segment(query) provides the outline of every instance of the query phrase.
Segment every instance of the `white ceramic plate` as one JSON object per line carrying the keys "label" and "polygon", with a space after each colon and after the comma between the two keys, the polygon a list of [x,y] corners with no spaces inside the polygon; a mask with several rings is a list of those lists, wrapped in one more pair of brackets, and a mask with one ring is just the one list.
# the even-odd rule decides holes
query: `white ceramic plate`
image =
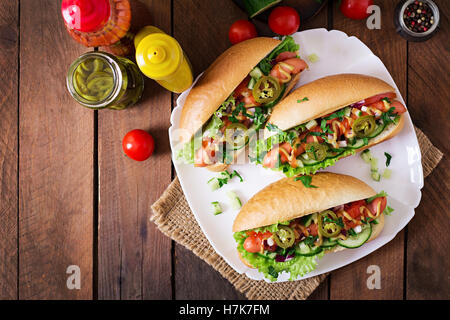
{"label": "white ceramic plate", "polygon": [[[371,179],[369,166],[362,160],[358,154],[339,161],[334,167],[329,167],[327,171],[352,175],[367,183],[378,191],[385,190],[389,195],[388,204],[395,209],[394,213],[386,218],[385,228],[377,239],[366,244],[360,248],[329,254],[323,257],[314,271],[299,279],[307,278],[331,271],[353,262],[369,254],[393,239],[398,232],[402,230],[414,215],[414,208],[418,206],[421,196],[420,190],[423,186],[423,178],[420,149],[410,117],[407,112],[405,127],[399,135],[392,139],[372,148],[371,151],[379,160],[380,171],[384,169],[385,156],[384,152],[390,153],[393,157],[389,168],[393,171],[392,178],[376,182]],[[239,259],[232,231],[232,225],[238,211],[231,209],[225,191],[234,190],[244,204],[256,193],[267,185],[283,177],[281,173],[274,172],[252,164],[234,165],[230,169],[235,169],[243,176],[243,184],[236,178],[219,190],[211,191],[207,184],[208,180],[216,174],[202,168],[195,168],[191,165],[176,163],[174,151],[172,155],[176,171],[187,200],[202,230],[218,254],[239,273],[245,273],[250,279],[261,280],[266,279],[257,270],[246,267]],[[328,75],[343,73],[357,73],[375,76],[384,80],[396,88],[398,99],[404,103],[403,99],[387,69],[379,58],[375,56],[367,46],[355,37],[349,37],[341,31],[321,29],[314,29],[296,33],[292,36],[300,46],[300,56],[305,58],[314,53],[318,55],[319,61],[309,64],[310,68],[301,75],[299,86]],[[189,90],[180,95],[171,117],[172,126],[169,130],[170,141],[172,150],[178,150],[178,136],[173,133],[179,124],[179,117]],[[211,213],[210,205],[211,201],[219,201],[224,209],[222,214],[215,216]],[[277,281],[286,281],[290,276],[284,272]]]}

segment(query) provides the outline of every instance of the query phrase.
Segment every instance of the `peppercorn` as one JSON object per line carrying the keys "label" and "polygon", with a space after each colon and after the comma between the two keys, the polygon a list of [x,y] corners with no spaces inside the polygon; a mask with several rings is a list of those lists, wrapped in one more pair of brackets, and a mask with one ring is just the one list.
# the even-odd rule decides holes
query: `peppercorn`
{"label": "peppercorn", "polygon": [[434,23],[434,18],[432,15],[432,10],[428,4],[420,1],[415,1],[407,6],[404,12],[403,19],[407,28],[412,31],[418,33],[425,32],[430,28],[428,27]]}

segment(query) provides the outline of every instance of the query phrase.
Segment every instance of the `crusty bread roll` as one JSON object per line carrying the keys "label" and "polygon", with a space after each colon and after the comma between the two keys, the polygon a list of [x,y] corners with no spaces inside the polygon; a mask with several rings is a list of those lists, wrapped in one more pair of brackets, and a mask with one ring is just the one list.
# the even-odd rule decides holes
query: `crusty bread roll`
{"label": "crusty bread roll", "polygon": [[[180,121],[180,128],[185,130],[180,137],[183,143],[188,142],[197,131],[207,122],[220,106],[256,65],[282,42],[276,39],[263,37],[258,37],[241,42],[231,47],[219,56],[215,61],[205,72],[189,93],[182,110]],[[290,92],[300,79],[300,72],[288,83],[282,99]],[[207,166],[210,171],[222,171],[226,169],[228,165],[220,163]]]}
{"label": "crusty bread roll", "polygon": [[[371,236],[366,242],[366,243],[373,240],[378,237],[378,236],[381,232],[383,229],[385,221],[384,219],[384,215],[383,213],[377,218],[378,224],[374,225],[372,225],[372,232]],[[340,251],[347,249],[347,248],[337,245],[331,249],[325,251],[325,253],[339,252]],[[238,255],[240,259],[247,267],[251,268],[255,268],[255,267],[251,265],[248,261],[243,258],[239,251],[238,250]]]}
{"label": "crusty bread roll", "polygon": [[368,198],[377,194],[370,186],[358,179],[351,176],[326,172],[322,172],[311,176],[312,180],[311,185],[318,187],[316,188],[308,188],[303,185],[302,180],[295,181],[295,178],[284,178],[269,185],[253,196],[247,203],[243,205],[233,224],[233,232],[237,232],[252,229],[290,220],[338,206],[346,203]]}
{"label": "crusty bread roll", "polygon": [[[284,131],[296,126],[321,117],[343,108],[349,105],[379,94],[390,92],[395,92],[395,89],[384,81],[374,77],[358,74],[339,74],[321,78],[296,89],[279,103],[272,113],[267,123],[271,123]],[[369,140],[369,144],[354,151],[359,152],[378,144],[393,137],[399,133],[404,126],[405,119],[402,115],[397,124],[391,123],[384,129],[382,133],[374,138]],[[266,139],[276,134],[276,132],[268,130],[266,125],[264,132],[264,138]],[[308,98],[308,101],[296,102],[305,98]]]}
{"label": "crusty bread roll", "polygon": [[[374,77],[357,74],[339,74],[318,79],[300,87],[288,95],[283,101],[279,103],[270,116],[268,123],[275,125],[280,129],[284,131],[296,126],[321,117],[352,104],[376,95],[388,92],[395,92],[395,89],[384,81]],[[266,130],[265,138],[275,133]],[[308,101],[296,102],[305,98],[308,98]]]}
{"label": "crusty bread roll", "polygon": [[[312,180],[311,185],[319,187],[317,188],[306,188],[301,181],[295,181],[294,178],[284,178],[269,185],[253,196],[241,209],[233,224],[233,232],[243,231],[291,220],[307,215],[323,211],[350,202],[366,199],[376,195],[376,192],[368,185],[356,178],[346,175],[338,174],[327,172],[322,172],[311,176]],[[381,232],[384,226],[384,216],[382,212],[377,220],[378,224],[372,225],[372,232],[371,236],[367,242],[376,238]],[[347,248],[336,246],[325,253],[340,251]],[[244,259],[238,251],[241,260],[247,267],[254,268]]]}
{"label": "crusty bread roll", "polygon": [[282,42],[276,39],[263,37],[258,37],[244,41],[232,46],[220,55],[210,66],[204,73],[189,93],[183,106],[180,121],[180,128],[187,130],[190,135],[183,135],[184,142],[188,142],[196,132],[206,123],[233,91],[259,62]]}

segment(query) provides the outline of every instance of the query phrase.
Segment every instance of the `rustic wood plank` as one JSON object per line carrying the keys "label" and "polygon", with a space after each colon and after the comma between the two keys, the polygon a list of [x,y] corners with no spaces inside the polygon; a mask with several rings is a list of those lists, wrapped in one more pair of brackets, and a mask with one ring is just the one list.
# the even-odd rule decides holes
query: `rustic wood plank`
{"label": "rustic wood plank", "polygon": [[18,1],[2,1],[0,5],[0,89],[2,95],[0,101],[0,220],[0,300],[16,299],[18,295],[17,284],[17,263],[18,257],[17,234],[17,226],[18,204],[17,200],[18,184],[18,70],[18,49],[19,31],[18,22],[19,12]]}
{"label": "rustic wood plank", "polygon": [[[98,269],[98,299],[168,299],[172,298],[171,279],[171,240],[162,235],[149,220],[150,206],[161,194],[171,181],[171,161],[168,137],[169,120],[171,109],[171,94],[150,79],[146,79],[144,95],[140,103],[126,110],[119,111],[111,110],[102,110],[98,114],[99,149],[98,153],[99,169],[99,194]],[[121,142],[126,132],[137,128],[144,129],[151,133],[155,140],[156,150],[150,159],[144,162],[137,162],[127,158],[123,153]],[[148,7],[149,15],[142,15],[136,25],[152,24],[158,26],[169,34],[171,30],[171,14],[170,1],[158,0],[140,1]]]}
{"label": "rustic wood plank", "polygon": [[[404,259],[404,231],[402,231],[390,243],[368,256],[348,266],[333,272],[331,276],[330,299],[402,299],[404,275],[403,269]],[[366,21],[354,21],[343,16],[336,4],[334,5],[333,28],[344,31],[350,36],[355,36],[362,40],[383,62],[391,74],[401,93],[406,97],[407,42],[396,33],[392,19],[394,10],[397,0],[390,0],[376,3],[381,7],[381,30],[369,30],[366,26]],[[368,290],[366,283],[368,277],[367,268],[371,265],[378,265],[381,270],[381,289]]]}
{"label": "rustic wood plank", "polygon": [[[449,180],[450,161],[445,156],[443,161],[433,173],[426,179],[422,194],[422,199],[414,218],[408,226],[407,241],[407,272],[406,299],[450,299],[450,291],[448,269],[450,259],[448,254],[450,239],[448,233],[448,209],[450,185]],[[448,32],[449,25],[450,5],[448,1],[440,0],[436,1],[440,9],[441,22],[439,31],[433,38],[423,43],[417,43],[409,42],[408,47],[408,107],[416,125],[422,129],[430,139],[444,154],[448,154],[448,133],[450,129],[448,121],[448,102],[450,98],[448,83],[450,83]]]}
{"label": "rustic wood plank", "polygon": [[[73,41],[64,29],[60,13],[60,1],[47,0],[37,1],[28,0],[20,2],[20,116],[19,193],[19,299],[92,299],[93,205],[93,113],[77,104],[69,95],[65,86],[65,78],[69,64],[86,49]],[[78,265],[81,272],[81,289],[69,290],[66,285],[67,277],[66,271],[69,265]]]}
{"label": "rustic wood plank", "polygon": [[[173,0],[174,36],[180,43],[190,60],[194,70],[195,76],[204,71],[215,59],[219,55],[231,45],[228,38],[228,27],[236,20],[246,18],[246,14],[230,1],[223,0],[215,1]],[[233,286],[211,267],[180,245],[175,245],[176,256],[175,263],[175,299],[244,299],[243,295],[236,291]]]}

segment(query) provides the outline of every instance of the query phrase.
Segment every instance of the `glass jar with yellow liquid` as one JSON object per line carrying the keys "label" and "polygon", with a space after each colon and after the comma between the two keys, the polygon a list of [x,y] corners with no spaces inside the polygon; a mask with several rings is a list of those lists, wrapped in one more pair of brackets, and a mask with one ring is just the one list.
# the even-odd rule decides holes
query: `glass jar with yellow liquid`
{"label": "glass jar with yellow liquid", "polygon": [[123,57],[116,57],[110,54],[103,52],[94,51],[83,54],[73,62],[69,68],[66,81],[69,92],[76,101],[85,107],[92,109],[100,109],[107,108],[119,110],[124,109],[138,102],[142,95],[144,87],[144,81],[143,77],[135,63]]}

